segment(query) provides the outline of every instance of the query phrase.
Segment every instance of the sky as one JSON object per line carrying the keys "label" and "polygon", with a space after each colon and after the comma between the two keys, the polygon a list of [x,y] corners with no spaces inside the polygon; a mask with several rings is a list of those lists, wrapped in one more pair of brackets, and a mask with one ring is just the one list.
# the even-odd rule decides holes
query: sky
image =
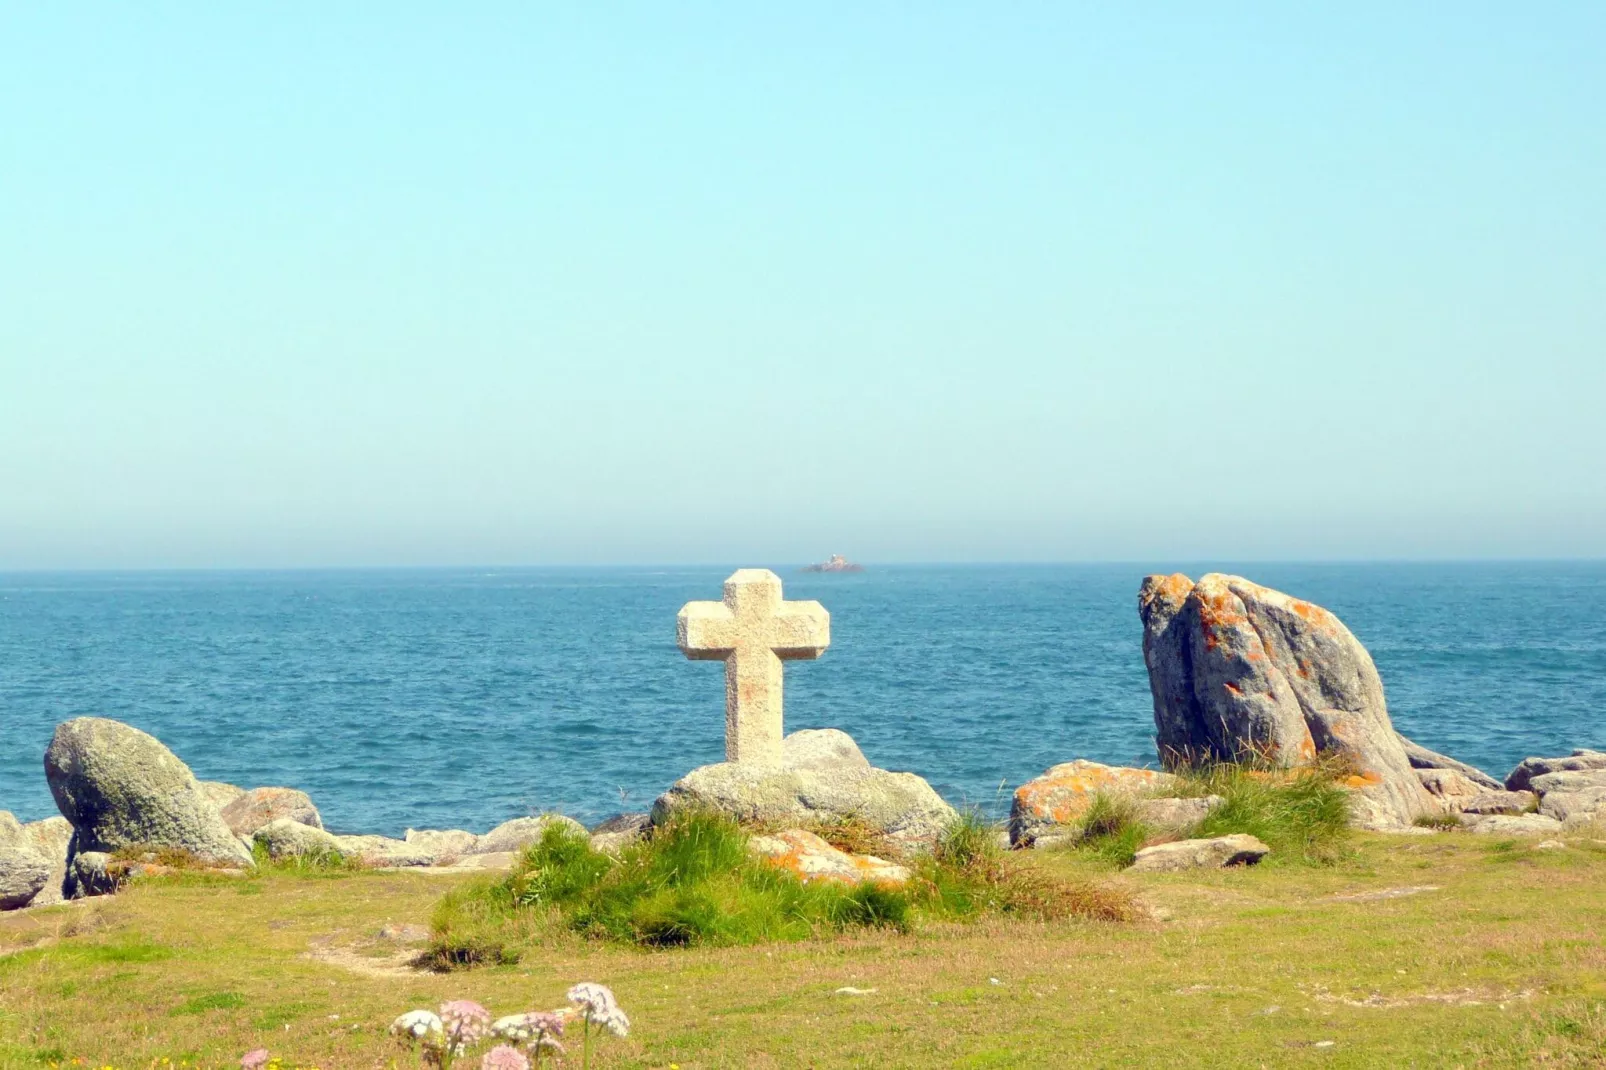
{"label": "sky", "polygon": [[808,561],[838,551],[869,562],[1606,556],[1606,4],[1067,4],[33,5],[0,3],[0,569]]}

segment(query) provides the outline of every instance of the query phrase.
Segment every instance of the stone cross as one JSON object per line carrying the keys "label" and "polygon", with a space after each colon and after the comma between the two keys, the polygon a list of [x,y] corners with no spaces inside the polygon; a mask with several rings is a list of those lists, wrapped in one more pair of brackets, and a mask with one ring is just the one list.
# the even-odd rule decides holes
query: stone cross
{"label": "stone cross", "polygon": [[724,660],[726,684],[726,761],[746,764],[780,766],[783,731],[782,694],[782,660],[819,658],[829,644],[829,613],[816,601],[783,601],[780,578],[767,569],[740,569],[724,582],[723,601],[690,601],[678,612],[677,627],[678,646],[690,660]]}

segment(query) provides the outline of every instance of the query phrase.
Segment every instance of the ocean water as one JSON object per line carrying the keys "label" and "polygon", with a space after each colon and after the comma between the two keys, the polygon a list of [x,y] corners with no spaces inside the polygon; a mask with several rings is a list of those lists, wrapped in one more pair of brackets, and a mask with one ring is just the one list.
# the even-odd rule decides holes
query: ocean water
{"label": "ocean water", "polygon": [[[717,599],[726,569],[577,569],[0,575],[0,806],[29,821],[55,812],[40,763],[55,723],[80,714],[120,718],[160,737],[204,779],[301,787],[312,795],[333,830],[398,834],[407,826],[484,828],[528,812],[556,808],[587,821],[642,808],[686,770],[723,757],[723,667],[684,659],[674,644],[675,612],[688,599]],[[787,729],[836,726],[853,734],[874,764],[923,774],[949,800],[1001,813],[1014,786],[1062,760],[1153,763],[1151,710],[1136,610],[1137,583],[1147,571],[1209,571],[1177,563],[1164,566],[894,567],[852,575],[807,575],[780,568],[789,598],[819,598],[832,613],[833,645],[821,660],[787,664]],[[1502,775],[1522,757],[1606,744],[1606,562],[1442,564],[1214,564],[1332,608],[1368,646],[1381,670],[1396,726],[1420,742]]]}

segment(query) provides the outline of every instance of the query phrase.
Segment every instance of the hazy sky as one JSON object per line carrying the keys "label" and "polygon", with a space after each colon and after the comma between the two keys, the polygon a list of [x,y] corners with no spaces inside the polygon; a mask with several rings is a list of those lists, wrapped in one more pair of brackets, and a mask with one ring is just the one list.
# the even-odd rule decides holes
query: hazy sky
{"label": "hazy sky", "polygon": [[0,567],[800,561],[839,551],[870,561],[1529,556],[1606,554],[1606,3],[1326,5],[495,4],[5,5],[0,33]]}

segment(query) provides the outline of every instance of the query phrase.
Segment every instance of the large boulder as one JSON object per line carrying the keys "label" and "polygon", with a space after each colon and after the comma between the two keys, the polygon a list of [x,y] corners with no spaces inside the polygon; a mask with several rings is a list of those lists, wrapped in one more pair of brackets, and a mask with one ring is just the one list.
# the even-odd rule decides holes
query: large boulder
{"label": "large boulder", "polygon": [[850,755],[836,763],[820,763],[817,748],[809,748],[809,765],[785,765],[785,745],[780,768],[723,762],[694,769],[655,801],[652,811],[653,824],[663,824],[673,813],[687,809],[718,811],[744,822],[779,827],[826,823],[852,818],[866,824],[892,845],[905,850],[932,846],[958,815],[923,778],[911,773],[891,772],[855,762]]}
{"label": "large boulder", "polygon": [[250,853],[224,822],[218,809],[187,766],[156,738],[117,721],[84,716],[59,725],[44,757],[46,777],[59,809],[75,828],[71,853],[107,852],[138,845],[179,848],[208,861],[250,865]]}
{"label": "large boulder", "polygon": [[1583,773],[1606,770],[1606,752],[1579,748],[1571,756],[1554,758],[1532,757],[1524,759],[1508,776],[1504,786],[1509,790],[1542,790],[1533,785],[1534,779],[1545,775],[1568,772]]}
{"label": "large boulder", "polygon": [[1254,760],[1286,767],[1310,763],[1320,755],[1340,756],[1354,767],[1355,820],[1368,828],[1400,828],[1439,808],[1419,781],[1388,715],[1382,683],[1368,651],[1329,611],[1238,577],[1211,573],[1194,583],[1182,575],[1146,577],[1139,592],[1144,655],[1150,678],[1160,759],[1167,768],[1201,762]]}
{"label": "large boulder", "polygon": [[1606,786],[1597,786],[1574,791],[1550,791],[1543,796],[1539,813],[1561,821],[1569,827],[1585,825],[1593,821],[1606,810]]}
{"label": "large boulder", "polygon": [[28,906],[47,884],[51,874],[51,861],[40,852],[22,824],[9,812],[0,810],[0,910],[12,910]]}
{"label": "large boulder", "polygon": [[34,847],[51,865],[50,875],[45,885],[35,896],[29,905],[36,908],[63,902],[70,846],[73,833],[71,823],[58,815],[21,826]]}
{"label": "large boulder", "polygon": [[1040,776],[1024,783],[1013,794],[1009,824],[1010,842],[1016,846],[1032,846],[1041,836],[1052,835],[1077,821],[1099,794],[1137,797],[1162,794],[1177,787],[1178,778],[1157,770],[1110,766],[1095,762],[1079,759],[1052,767]]}
{"label": "large boulder", "polygon": [[1543,797],[1555,792],[1578,792],[1606,786],[1606,769],[1599,770],[1571,771],[1552,772],[1532,777],[1529,782],[1531,791]]}
{"label": "large boulder", "polygon": [[280,787],[261,787],[242,792],[220,809],[221,816],[234,835],[249,838],[260,828],[282,818],[291,820],[319,829],[324,828],[321,816],[308,795],[299,790]]}

